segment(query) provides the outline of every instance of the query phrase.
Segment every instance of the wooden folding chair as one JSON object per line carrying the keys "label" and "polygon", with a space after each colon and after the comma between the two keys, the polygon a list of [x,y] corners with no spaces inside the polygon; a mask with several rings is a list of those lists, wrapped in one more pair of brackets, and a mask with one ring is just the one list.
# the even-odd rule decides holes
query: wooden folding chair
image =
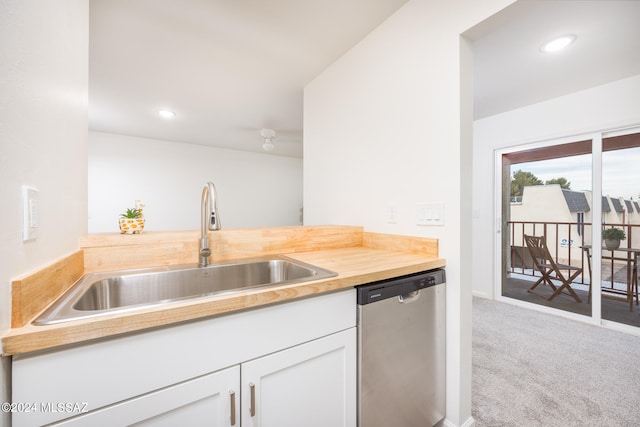
{"label": "wooden folding chair", "polygon": [[[549,285],[553,290],[552,295],[546,299],[550,301],[566,289],[571,296],[579,303],[583,302],[571,287],[571,283],[576,277],[582,273],[582,268],[569,265],[556,263],[548,250],[545,237],[530,236],[526,235],[524,237],[526,245],[533,261],[534,268],[540,272],[542,277],[526,291],[534,294],[533,290],[541,283]],[[561,285],[557,287],[552,280],[561,281]],[[562,272],[567,271],[567,278]]]}

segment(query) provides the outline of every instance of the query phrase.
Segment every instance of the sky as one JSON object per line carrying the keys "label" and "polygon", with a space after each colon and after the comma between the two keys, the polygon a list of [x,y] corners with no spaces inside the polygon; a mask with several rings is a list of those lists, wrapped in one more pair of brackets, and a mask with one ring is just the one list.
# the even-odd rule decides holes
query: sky
{"label": "sky", "polygon": [[[640,200],[640,147],[627,149],[603,152],[603,169],[602,173],[603,179],[603,195],[608,195],[612,197],[622,197],[629,199]],[[586,190],[592,191],[591,178],[591,168],[592,158],[591,154],[581,155],[541,161],[515,164],[511,166],[511,174],[519,170],[530,172],[544,182],[551,179],[562,177],[566,178],[571,184],[571,190],[579,191]]]}

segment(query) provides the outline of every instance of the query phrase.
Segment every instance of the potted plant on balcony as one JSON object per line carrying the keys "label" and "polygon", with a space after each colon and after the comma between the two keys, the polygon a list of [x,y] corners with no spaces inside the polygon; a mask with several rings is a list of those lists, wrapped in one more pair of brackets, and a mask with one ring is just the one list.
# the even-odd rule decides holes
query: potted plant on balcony
{"label": "potted plant on balcony", "polygon": [[145,206],[138,200],[136,200],[136,208],[130,208],[124,213],[120,215],[119,222],[119,226],[121,234],[139,234],[143,232],[145,223],[145,217],[144,219],[142,208]]}
{"label": "potted plant on balcony", "polygon": [[611,227],[613,228],[602,229],[602,237],[605,243],[605,246],[610,250],[614,250],[620,247],[620,240],[625,240],[626,238],[625,232],[621,228]]}

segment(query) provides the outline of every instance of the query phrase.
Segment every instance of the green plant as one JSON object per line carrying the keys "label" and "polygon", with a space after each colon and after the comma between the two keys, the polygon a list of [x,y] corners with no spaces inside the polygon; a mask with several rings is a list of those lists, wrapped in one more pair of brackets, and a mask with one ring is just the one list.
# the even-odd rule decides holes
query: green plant
{"label": "green plant", "polygon": [[610,228],[604,229],[602,231],[602,238],[606,240],[624,240],[626,239],[626,235],[624,231],[619,228],[614,227]]}
{"label": "green plant", "polygon": [[132,208],[134,209],[129,208],[131,209],[127,209],[126,213],[121,214],[121,217],[126,218],[139,218],[142,216],[142,212],[138,209]]}

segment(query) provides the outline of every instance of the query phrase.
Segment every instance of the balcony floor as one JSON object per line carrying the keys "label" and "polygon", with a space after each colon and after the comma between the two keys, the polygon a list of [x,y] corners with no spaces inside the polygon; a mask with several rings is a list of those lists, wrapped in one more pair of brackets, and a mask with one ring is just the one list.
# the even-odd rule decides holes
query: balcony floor
{"label": "balcony floor", "polygon": [[[503,296],[567,311],[587,316],[591,316],[591,304],[587,302],[588,292],[574,288],[575,292],[582,299],[582,303],[576,302],[574,298],[569,295],[562,294],[549,301],[545,298],[552,294],[552,289],[548,286],[539,285],[535,290],[536,293],[530,293],[526,291],[534,282],[537,278],[533,281],[519,278],[507,278],[503,291]],[[634,300],[633,311],[629,312],[629,307],[627,302],[621,299],[616,299],[602,298],[602,319],[639,327],[640,327],[640,305],[636,305]]]}

